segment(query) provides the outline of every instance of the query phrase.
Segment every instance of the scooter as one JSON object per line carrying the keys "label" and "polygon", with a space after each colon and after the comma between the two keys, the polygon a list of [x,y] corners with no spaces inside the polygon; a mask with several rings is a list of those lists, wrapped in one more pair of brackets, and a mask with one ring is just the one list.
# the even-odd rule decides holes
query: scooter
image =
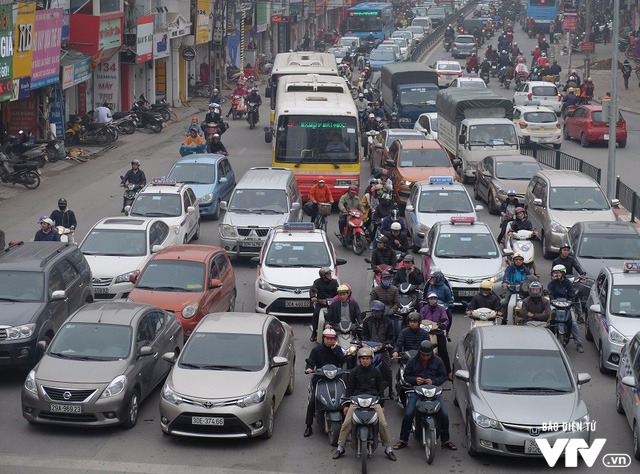
{"label": "scooter", "polygon": [[396,312],[401,318],[401,328],[405,328],[407,325],[407,318],[409,314],[414,311],[420,311],[418,306],[420,299],[420,286],[412,284],[408,282],[403,282],[398,286],[399,294],[399,305]]}
{"label": "scooter", "polygon": [[518,87],[526,82],[526,80],[527,74],[522,72],[518,73],[517,72],[515,78],[516,82],[516,86]]}
{"label": "scooter", "polygon": [[42,144],[32,144],[28,143],[28,135],[21,130],[18,136],[8,136],[3,144],[2,149],[11,163],[20,164],[36,164],[40,168],[44,167],[47,162],[48,155],[46,145]]}
{"label": "scooter", "polygon": [[480,78],[484,81],[486,85],[488,85],[490,81],[490,73],[488,72],[481,72],[480,74]]}
{"label": "scooter", "polygon": [[[437,322],[428,320],[423,320],[420,326],[421,328],[429,333],[430,341],[432,343],[434,350],[434,354],[438,355],[438,347],[437,334],[434,333],[439,329],[439,325]],[[445,335],[446,338],[446,331],[444,331]]]}
{"label": "scooter", "polygon": [[443,45],[446,52],[449,52],[451,48],[453,41],[450,39],[445,38],[443,41]]}
{"label": "scooter", "polygon": [[[532,270],[534,266],[535,250],[532,240],[536,234],[534,231],[522,230],[518,231],[506,236],[505,241],[506,243],[505,250],[511,251],[506,254],[512,255],[518,253],[523,256],[525,266],[530,270]],[[506,233],[510,232],[512,222],[508,222],[506,230]]]}
{"label": "scooter", "polygon": [[432,464],[435,457],[435,449],[439,432],[438,414],[441,410],[441,402],[435,398],[442,393],[443,388],[433,385],[418,385],[407,391],[407,394],[415,392],[418,396],[418,400],[416,404],[416,412],[413,425],[414,436],[421,441],[425,451],[426,460],[428,464]]}
{"label": "scooter", "polygon": [[348,373],[348,372],[331,364],[328,364],[314,371],[311,375],[321,378],[317,382],[314,393],[311,382],[309,385],[309,397],[315,397],[316,417],[317,422],[323,427],[323,432],[327,434],[331,446],[337,446],[343,419],[342,401],[346,393],[346,386],[341,376]]}
{"label": "scooter", "polygon": [[[3,183],[24,185],[28,189],[36,189],[40,184],[40,177],[38,167],[36,164],[22,163],[10,163],[8,158],[5,153],[0,152],[0,179]],[[10,169],[10,165],[13,170]]]}
{"label": "scooter", "polygon": [[470,328],[471,330],[478,327],[494,326],[500,324],[498,315],[496,311],[489,308],[478,308],[474,310],[470,316],[471,322]]}
{"label": "scooter", "polygon": [[210,81],[196,81],[192,74],[189,78],[189,91],[193,96],[197,97],[201,97],[208,98],[212,95],[213,89]]}
{"label": "scooter", "polygon": [[366,394],[361,394],[350,397],[350,403],[356,407],[353,414],[352,421],[352,443],[356,448],[357,456],[361,458],[361,465],[362,473],[367,473],[367,459],[373,455],[378,445],[379,441],[378,437],[379,433],[379,420],[374,407],[380,404],[381,399],[378,396]]}
{"label": "scooter", "polygon": [[237,120],[238,118],[242,118],[247,111],[247,107],[243,96],[234,95],[232,102],[232,116],[233,120]]}
{"label": "scooter", "polygon": [[498,74],[498,61],[494,61],[496,60],[492,61],[491,62],[491,76],[495,78]]}
{"label": "scooter", "polygon": [[347,224],[342,235],[336,233],[336,235],[340,240],[343,246],[347,247],[351,246],[356,255],[361,255],[369,246],[365,234],[362,217],[363,214],[360,210],[354,209],[349,211],[347,217]]}
{"label": "scooter", "polygon": [[396,386],[397,402],[399,406],[403,408],[406,406],[407,390],[410,390],[411,386],[405,381],[404,376],[406,366],[409,360],[418,354],[418,350],[411,350],[400,353],[398,357],[399,361],[399,367],[396,373]]}
{"label": "scooter", "polygon": [[253,129],[255,126],[257,122],[258,118],[258,104],[255,102],[249,102],[248,104],[247,115],[247,120],[251,129]]}
{"label": "scooter", "polygon": [[113,131],[115,128],[109,123],[85,123],[86,118],[82,116],[77,116],[74,120],[69,122],[69,126],[65,133],[65,142],[71,145],[84,144],[93,144],[106,146],[110,144],[117,138]]}
{"label": "scooter", "polygon": [[137,130],[136,122],[137,118],[134,112],[116,112],[112,113],[113,123],[121,133],[126,134],[132,134]]}
{"label": "scooter", "polygon": [[365,158],[370,155],[372,154],[372,149],[374,148],[375,144],[378,141],[375,139],[380,133],[381,132],[374,130],[370,130],[372,131],[365,132],[364,135],[364,142],[366,139],[365,154]]}
{"label": "scooter", "polygon": [[136,117],[136,125],[138,129],[149,130],[154,133],[159,133],[163,130],[164,119],[161,113],[157,112],[151,112],[143,111],[138,104],[134,104],[131,110],[135,113]]}
{"label": "scooter", "polygon": [[125,189],[124,193],[124,197],[123,206],[125,208],[132,205],[136,198],[142,188],[141,186],[133,183],[125,182],[124,176],[120,176]]}
{"label": "scooter", "polygon": [[509,90],[511,83],[511,79],[507,78],[504,78],[503,82],[505,89]]}
{"label": "scooter", "polygon": [[337,344],[341,347],[346,358],[346,365],[349,370],[356,365],[356,355],[360,341],[358,325],[348,321],[343,320],[336,326],[333,327],[337,334]]}
{"label": "scooter", "polygon": [[205,122],[201,124],[201,128],[204,132],[206,141],[208,142],[212,139],[214,134],[222,135],[221,130],[222,129],[221,125],[216,122]]}
{"label": "scooter", "polygon": [[554,333],[560,342],[565,346],[568,344],[571,338],[572,314],[572,302],[564,298],[558,298],[560,299],[551,300],[550,303],[552,308],[551,315],[551,323],[550,328]]}
{"label": "scooter", "polygon": [[205,153],[206,149],[206,145],[205,144],[201,144],[197,146],[185,146],[183,143],[180,148],[179,152],[181,156],[182,157],[193,154],[201,154]]}
{"label": "scooter", "polygon": [[142,112],[152,113],[156,114],[160,114],[164,122],[167,123],[171,120],[171,114],[169,106],[165,98],[161,99],[158,103],[154,104],[150,104],[146,98],[144,94],[141,94],[139,99],[137,103],[136,103]]}
{"label": "scooter", "polygon": [[73,229],[60,226],[58,226],[54,229],[60,234],[61,242],[65,242],[74,243],[74,233],[70,231]]}

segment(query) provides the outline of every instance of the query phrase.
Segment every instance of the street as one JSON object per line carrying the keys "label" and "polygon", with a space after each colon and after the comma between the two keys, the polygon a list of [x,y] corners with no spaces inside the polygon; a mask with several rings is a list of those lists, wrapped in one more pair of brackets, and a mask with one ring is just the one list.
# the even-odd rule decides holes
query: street
{"label": "street", "polygon": [[[309,319],[288,318],[295,330],[297,355],[295,392],[285,399],[276,415],[274,437],[268,441],[260,439],[225,440],[178,438],[163,435],[160,429],[158,407],[161,392],[158,388],[142,403],[139,421],[134,429],[109,428],[92,430],[29,425],[21,414],[20,391],[26,373],[5,369],[1,371],[0,397],[4,402],[0,415],[0,472],[41,473],[44,466],[50,473],[105,472],[205,473],[220,472],[355,472],[360,466],[354,450],[348,445],[346,456],[336,461],[331,459],[332,448],[318,426],[310,438],[303,438],[308,379],[303,375],[304,361],[315,343],[309,342]],[[171,125],[159,135],[139,133],[121,138],[118,147],[85,164],[60,163],[49,167],[61,170],[53,173],[45,170],[46,179],[36,191],[17,190],[0,204],[0,222],[8,240],[31,240],[37,229],[38,216],[51,213],[60,197],[66,197],[79,222],[78,242],[99,218],[119,215],[123,203],[119,177],[129,168],[130,159],[138,158],[148,179],[164,175],[179,157],[178,150],[190,118]],[[588,372],[593,379],[581,389],[597,429],[591,438],[607,438],[603,453],[632,453],[632,433],[625,418],[615,411],[614,376],[598,373],[597,354],[594,344],[583,341],[586,353],[578,355],[572,342],[567,348],[575,373]],[[464,429],[458,409],[451,402],[451,391],[444,393],[450,417],[451,440],[459,449],[455,452],[438,449],[431,469],[452,472],[535,472],[548,467],[543,459],[519,459],[482,456],[473,459],[465,451]],[[252,132],[245,121],[231,121],[231,128],[223,137],[237,181],[251,166],[271,166],[271,146],[265,143],[262,128],[269,120],[268,106],[260,110],[261,122]],[[370,278],[364,278],[366,266],[364,260],[341,246],[333,234],[337,228],[336,212],[329,221],[329,234],[339,256],[349,260],[339,271],[340,280],[351,285],[354,296],[363,308],[368,306]],[[390,463],[380,446],[370,462],[371,472],[400,471],[419,472],[427,468],[422,447],[411,437],[409,448],[397,452],[398,462]],[[640,117],[626,114],[630,146],[618,152],[618,172],[629,185],[639,180],[640,172],[635,163],[634,145],[639,142]],[[232,261],[235,270],[238,294],[236,311],[253,311],[256,270],[246,258]],[[603,168],[604,182],[607,151],[605,145],[582,150],[577,142],[565,143],[561,150]],[[452,357],[456,344],[469,330],[469,322],[459,310],[454,316],[449,352]],[[203,220],[199,244],[219,245],[218,221]],[[386,415],[394,441],[398,439],[402,412],[395,402],[387,402]],[[549,281],[550,262],[542,259],[540,245],[536,242],[536,259],[543,284]],[[516,25],[516,38],[526,56],[535,45]],[[488,214],[486,207],[478,216],[498,233],[498,219]],[[446,54],[439,46],[426,63],[431,64]],[[500,90],[496,79],[489,86],[506,97],[512,97],[513,91]],[[368,183],[368,166],[364,166],[360,183]],[[582,462],[576,472],[591,471]],[[199,107],[204,108],[206,103],[200,98]],[[604,470],[596,463],[596,473]],[[197,114],[201,121],[206,112]]]}

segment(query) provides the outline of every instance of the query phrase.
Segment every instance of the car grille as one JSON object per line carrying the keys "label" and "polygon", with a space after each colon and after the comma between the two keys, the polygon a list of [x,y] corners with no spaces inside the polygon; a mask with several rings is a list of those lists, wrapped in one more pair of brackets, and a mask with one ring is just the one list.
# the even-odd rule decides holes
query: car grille
{"label": "car grille", "polygon": [[274,285],[279,291],[288,292],[292,293],[299,294],[310,291],[311,287],[292,287],[286,286]]}
{"label": "car grille", "polygon": [[223,401],[214,401],[203,399],[195,399],[182,396],[183,403],[195,406],[202,407],[209,409],[227,406],[236,406],[238,399],[227,400]]}
{"label": "car grille", "polygon": [[177,431],[189,433],[211,435],[231,435],[240,434],[250,436],[251,430],[234,415],[224,414],[215,414],[215,417],[224,418],[224,426],[208,425],[193,425],[191,421],[192,416],[205,416],[200,413],[184,413],[177,417],[169,427],[169,431]]}
{"label": "car grille", "polygon": [[269,231],[269,229],[259,228],[238,228],[237,230],[240,236],[246,237],[250,235],[251,235],[252,230],[258,237],[266,237]]}
{"label": "car grille", "polygon": [[7,333],[6,329],[0,329],[0,340],[6,339],[7,335]]}
{"label": "car grille", "polygon": [[524,444],[520,445],[511,445],[507,444],[506,446],[505,444],[506,449],[509,453],[516,454],[524,454]]}
{"label": "car grille", "polygon": [[479,282],[492,277],[482,278],[462,278],[450,276],[447,275],[447,279],[451,282],[465,283],[466,284],[472,285]]}
{"label": "car grille", "polygon": [[[502,423],[503,426],[508,429],[522,432],[526,432],[532,436],[537,436],[542,433],[547,433],[559,431],[562,431],[562,423],[558,423],[558,429],[554,431],[552,424],[547,424],[543,430],[543,425],[525,425],[506,423]],[[531,430],[533,430],[539,434],[533,435],[531,434]]]}
{"label": "car grille", "polygon": [[[96,389],[79,390],[73,389],[63,389],[43,386],[43,390],[48,396],[51,400],[65,402],[82,402],[86,400],[93,395],[96,391]],[[68,392],[67,398],[63,395]]]}
{"label": "car grille", "polygon": [[55,421],[66,422],[75,422],[82,423],[97,422],[97,417],[93,414],[82,414],[60,413],[44,412],[40,412],[39,417],[43,419]]}
{"label": "car grille", "polygon": [[94,299],[97,300],[110,300],[115,298],[116,294],[104,293],[95,293],[94,295]]}
{"label": "car grille", "polygon": [[92,282],[93,286],[109,286],[114,278],[108,278],[93,278]]}

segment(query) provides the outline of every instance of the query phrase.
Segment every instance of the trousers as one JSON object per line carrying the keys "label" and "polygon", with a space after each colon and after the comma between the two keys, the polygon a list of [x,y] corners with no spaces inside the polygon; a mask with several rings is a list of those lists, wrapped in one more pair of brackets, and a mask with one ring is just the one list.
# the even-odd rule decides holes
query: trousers
{"label": "trousers", "polygon": [[[379,420],[379,432],[382,443],[385,448],[393,445],[390,435],[389,428],[382,408],[379,404],[372,407],[375,410]],[[351,405],[348,410],[344,421],[342,425],[338,441],[339,446],[345,447],[348,436],[351,433],[353,413],[357,407],[356,405]]]}

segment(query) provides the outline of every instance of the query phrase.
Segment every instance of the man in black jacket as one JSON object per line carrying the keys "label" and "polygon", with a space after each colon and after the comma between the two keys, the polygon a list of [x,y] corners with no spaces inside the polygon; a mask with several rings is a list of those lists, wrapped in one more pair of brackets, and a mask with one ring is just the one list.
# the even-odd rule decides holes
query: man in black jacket
{"label": "man in black jacket", "polygon": [[479,308],[488,308],[500,313],[501,309],[501,300],[493,291],[493,286],[491,282],[487,280],[485,280],[479,284],[479,293],[474,296],[468,306],[466,312],[467,315],[471,315],[472,311]]}
{"label": "man in black jacket", "polygon": [[[376,368],[372,366],[373,352],[369,347],[363,347],[358,352],[358,357],[361,363],[352,370],[347,382],[346,393],[346,397],[349,398],[354,395],[367,394],[381,397],[384,389],[383,380],[380,371]],[[382,408],[379,403],[371,407],[375,410],[379,420],[379,431],[380,437],[385,448],[385,453],[389,459],[396,462],[396,457],[392,449],[392,443],[387,422]],[[338,446],[333,455],[333,459],[337,459],[346,453],[344,447],[351,431],[352,423],[353,413],[357,407],[353,405],[344,408],[345,419],[342,425],[338,442]]]}
{"label": "man in black jacket", "polygon": [[[327,306],[337,294],[338,282],[332,278],[332,270],[328,267],[322,267],[319,271],[320,278],[315,280],[310,290],[311,301],[314,306],[314,311],[312,319],[312,334],[310,338],[311,343],[315,341],[317,337],[318,324],[320,311],[323,306]],[[325,300],[324,302],[318,300]]]}
{"label": "man in black jacket", "polygon": [[[586,279],[586,272],[577,260],[573,254],[572,256],[570,246],[566,241],[561,244],[559,256],[554,259],[552,263],[552,268],[557,265],[565,265],[567,275],[574,275],[574,271],[579,275],[581,280]],[[578,300],[576,301],[577,319],[577,323],[584,323],[584,316],[581,302]]]}
{"label": "man in black jacket", "polygon": [[54,222],[54,226],[62,226],[71,230],[68,236],[68,243],[74,243],[74,235],[77,225],[77,221],[74,212],[68,209],[67,208],[67,200],[61,197],[58,201],[58,208],[51,213],[50,217]]}
{"label": "man in black jacket", "polygon": [[389,397],[393,399],[392,375],[390,354],[387,349],[392,347],[394,336],[393,322],[388,317],[384,316],[385,306],[383,302],[379,301],[374,301],[371,306],[371,315],[364,320],[362,331],[362,341],[372,341],[384,344],[385,346],[381,353],[382,363],[382,373],[384,381],[387,382],[389,389]]}
{"label": "man in black jacket", "polygon": [[338,300],[331,303],[326,313],[325,322],[335,327],[343,320],[347,320],[359,327],[362,323],[361,311],[359,305],[356,300],[350,297],[350,292],[349,288],[345,283],[337,288]]}
{"label": "man in black jacket", "polygon": [[501,230],[496,240],[500,243],[506,231],[507,224],[515,217],[515,209],[521,205],[519,201],[516,196],[515,190],[509,190],[505,201],[501,204],[499,212],[502,217]]}
{"label": "man in black jacket", "polygon": [[373,251],[371,259],[371,264],[374,268],[379,265],[384,264],[389,266],[394,267],[396,262],[395,261],[396,257],[395,255],[395,251],[391,249],[389,245],[389,238],[383,235],[379,238],[376,249]]}
{"label": "man in black jacket", "polygon": [[[140,162],[137,158],[131,161],[131,168],[124,176],[120,185],[122,188],[127,183],[135,184],[137,189],[140,190],[146,185],[146,177],[144,173],[140,168]],[[124,207],[125,199],[123,196],[123,207],[121,212],[125,213]]]}
{"label": "man in black jacket", "polygon": [[424,274],[417,268],[416,268],[413,255],[409,254],[404,256],[403,261],[404,265],[396,271],[393,281],[393,285],[398,286],[402,283],[407,282],[414,285],[421,285],[424,281]]}
{"label": "man in black jacket", "polygon": [[[326,365],[331,364],[340,367],[345,363],[345,357],[342,348],[337,344],[336,337],[336,332],[332,329],[325,329],[323,332],[323,344],[313,348],[306,362],[305,373],[309,374]],[[311,394],[308,404],[306,418],[306,428],[304,432],[304,437],[309,437],[313,432],[312,428],[313,420],[315,413],[315,389],[320,377],[314,376],[311,381],[312,387]]]}
{"label": "man in black jacket", "polygon": [[401,352],[405,352],[411,350],[418,350],[422,341],[429,340],[429,333],[420,327],[420,324],[422,320],[420,313],[414,311],[407,316],[409,327],[403,329],[400,333],[396,341],[393,351],[393,357],[397,358]]}

